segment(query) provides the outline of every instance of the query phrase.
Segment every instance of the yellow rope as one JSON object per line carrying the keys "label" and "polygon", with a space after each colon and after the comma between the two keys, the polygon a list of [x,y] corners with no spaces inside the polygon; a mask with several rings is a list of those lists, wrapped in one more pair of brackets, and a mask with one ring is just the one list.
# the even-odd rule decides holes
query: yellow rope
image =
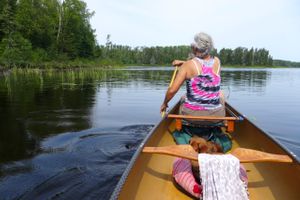
{"label": "yellow rope", "polygon": [[[169,85],[169,89],[171,87],[175,79],[177,71],[178,71],[178,66],[176,66],[172,76],[172,78]],[[161,113],[161,114],[162,119],[165,115],[165,111]]]}

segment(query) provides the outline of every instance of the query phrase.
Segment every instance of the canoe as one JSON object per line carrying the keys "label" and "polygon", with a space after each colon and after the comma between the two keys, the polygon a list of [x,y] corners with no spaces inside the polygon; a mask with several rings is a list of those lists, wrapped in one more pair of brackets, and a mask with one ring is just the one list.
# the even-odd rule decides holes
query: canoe
{"label": "canoe", "polygon": [[[175,129],[175,119],[166,116],[155,126],[150,134],[146,137],[137,150],[123,174],[111,196],[111,199],[119,199],[130,200],[134,199],[143,200],[152,199],[163,200],[172,200],[176,199],[183,200],[192,198],[180,190],[173,181],[172,172],[173,163],[175,158],[170,156],[155,154],[147,154],[142,152],[143,147],[150,146],[155,147],[175,145],[174,139],[171,134]],[[253,149],[271,153],[287,155],[293,159],[293,163],[244,163],[246,169],[249,181],[248,187],[251,200],[267,200],[271,199],[284,200],[300,200],[300,165],[288,150],[282,146],[269,135],[246,118],[244,117],[243,121],[236,122],[234,126],[234,131],[231,135],[233,140],[233,149],[240,147]],[[242,116],[239,112],[227,103],[225,107],[237,116]],[[179,101],[169,113],[177,115],[179,107]]]}

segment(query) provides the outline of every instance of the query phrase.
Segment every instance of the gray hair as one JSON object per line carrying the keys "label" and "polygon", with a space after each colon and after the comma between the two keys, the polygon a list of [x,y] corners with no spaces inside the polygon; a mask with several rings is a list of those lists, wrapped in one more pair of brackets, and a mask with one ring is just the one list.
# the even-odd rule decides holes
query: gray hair
{"label": "gray hair", "polygon": [[211,36],[205,33],[201,32],[199,33],[197,33],[194,37],[194,42],[190,45],[193,47],[197,49],[203,56],[203,57],[209,54],[210,52],[214,47],[213,42]]}

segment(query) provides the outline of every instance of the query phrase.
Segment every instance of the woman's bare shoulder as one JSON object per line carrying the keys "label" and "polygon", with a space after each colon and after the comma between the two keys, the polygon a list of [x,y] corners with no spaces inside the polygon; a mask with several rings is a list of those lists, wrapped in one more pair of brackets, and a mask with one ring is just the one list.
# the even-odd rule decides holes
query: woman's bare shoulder
{"label": "woman's bare shoulder", "polygon": [[192,59],[188,60],[181,66],[187,68],[189,68],[192,64],[193,66],[193,62]]}
{"label": "woman's bare shoulder", "polygon": [[194,60],[187,60],[181,67],[180,72],[181,70],[182,74],[184,74],[186,79],[192,77],[195,72],[193,71],[195,70],[194,65],[195,65],[193,61]]}

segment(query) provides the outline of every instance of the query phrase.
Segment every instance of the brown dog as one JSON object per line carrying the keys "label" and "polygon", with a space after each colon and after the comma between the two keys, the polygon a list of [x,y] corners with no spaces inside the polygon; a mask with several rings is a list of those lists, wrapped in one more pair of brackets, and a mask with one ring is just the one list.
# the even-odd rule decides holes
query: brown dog
{"label": "brown dog", "polygon": [[190,140],[189,142],[190,144],[196,152],[201,153],[213,153],[222,152],[222,148],[217,144],[210,141],[206,141],[206,140],[202,138],[197,136],[193,136]]}
{"label": "brown dog", "polygon": [[[206,140],[202,138],[197,136],[193,136],[190,140],[189,142],[190,144],[197,153],[215,153],[222,152],[222,148],[217,144]],[[197,161],[191,161],[193,174],[195,178],[198,183],[200,182],[199,177],[199,166]]]}

